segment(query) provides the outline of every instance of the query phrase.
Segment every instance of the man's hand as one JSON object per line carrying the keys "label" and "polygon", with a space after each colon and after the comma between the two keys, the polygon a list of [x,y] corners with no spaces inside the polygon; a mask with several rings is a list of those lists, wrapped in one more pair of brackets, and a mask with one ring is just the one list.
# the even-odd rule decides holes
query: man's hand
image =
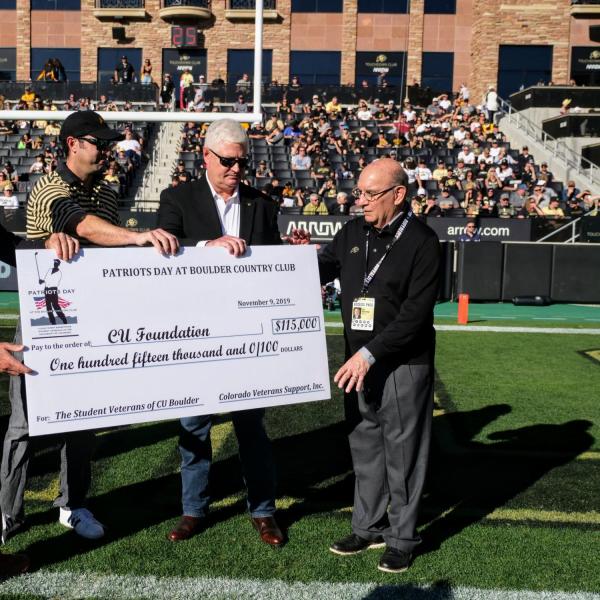
{"label": "man's hand", "polygon": [[9,343],[0,343],[0,372],[4,372],[10,375],[17,375],[30,373],[33,371],[16,359],[11,353],[14,352],[18,352],[23,350],[23,345],[17,345]]}
{"label": "man's hand", "polygon": [[334,378],[334,381],[341,390],[345,386],[345,393],[350,393],[354,387],[358,393],[363,390],[364,379],[370,367],[369,363],[365,359],[358,351],[339,369]]}
{"label": "man's hand", "polygon": [[64,233],[60,232],[51,234],[50,237],[45,240],[45,248],[54,250],[58,258],[64,260],[69,261],[78,253],[80,248],[78,240]]}
{"label": "man's hand", "polygon": [[303,229],[293,229],[290,236],[284,236],[282,239],[291,245],[306,245],[310,243],[311,237],[309,232]]}
{"label": "man's hand", "polygon": [[161,229],[155,229],[145,232],[138,233],[135,240],[135,244],[138,246],[143,246],[149,243],[153,245],[159,253],[165,255],[170,254],[174,255],[178,252],[179,246],[179,241],[175,236]]}
{"label": "man's hand", "polygon": [[245,240],[241,238],[229,235],[223,235],[225,236],[207,242],[205,246],[208,247],[223,247],[232,255],[236,257],[240,257],[246,252],[247,246]]}

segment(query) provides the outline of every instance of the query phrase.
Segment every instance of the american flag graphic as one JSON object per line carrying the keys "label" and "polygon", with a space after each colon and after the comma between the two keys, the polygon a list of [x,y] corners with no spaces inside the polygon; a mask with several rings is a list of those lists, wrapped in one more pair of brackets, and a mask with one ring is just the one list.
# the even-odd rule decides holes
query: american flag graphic
{"label": "american flag graphic", "polygon": [[[35,305],[37,309],[43,309],[46,305],[45,301],[45,297],[41,296],[33,297]],[[60,308],[67,308],[72,303],[67,300],[59,296],[58,305],[59,303]]]}

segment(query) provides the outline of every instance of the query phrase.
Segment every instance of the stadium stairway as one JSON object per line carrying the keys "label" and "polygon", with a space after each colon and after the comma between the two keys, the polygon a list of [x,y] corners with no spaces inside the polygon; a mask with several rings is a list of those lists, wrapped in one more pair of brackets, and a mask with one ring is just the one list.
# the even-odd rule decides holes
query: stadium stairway
{"label": "stadium stairway", "polygon": [[580,164],[575,164],[567,161],[556,153],[552,151],[547,142],[545,146],[542,140],[541,126],[536,127],[534,134],[529,133],[528,128],[521,126],[513,114],[512,118],[504,112],[498,122],[499,128],[504,133],[512,148],[520,149],[524,146],[528,146],[529,150],[534,156],[537,164],[546,161],[555,179],[565,182],[572,179],[580,190],[589,189],[594,193],[600,193],[600,188],[597,180],[592,180]]}
{"label": "stadium stairway", "polygon": [[172,122],[163,122],[159,126],[150,155],[150,159],[145,169],[142,182],[137,191],[134,201],[133,210],[142,212],[151,211],[156,211],[158,208],[161,191],[169,186],[179,152],[181,140],[182,123]]}

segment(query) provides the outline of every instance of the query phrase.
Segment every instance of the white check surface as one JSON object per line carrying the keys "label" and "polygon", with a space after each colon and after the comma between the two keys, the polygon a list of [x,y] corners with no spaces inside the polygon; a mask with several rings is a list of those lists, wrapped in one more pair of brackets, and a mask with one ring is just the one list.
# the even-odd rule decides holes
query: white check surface
{"label": "white check surface", "polygon": [[53,251],[17,251],[20,307],[26,362],[37,374],[26,377],[30,435],[37,435],[204,414],[327,399],[330,393],[324,324],[315,247],[268,247],[252,247],[245,257],[235,259],[220,248],[187,248],[177,257],[161,257],[153,248],[85,249],[75,262],[55,264]]}

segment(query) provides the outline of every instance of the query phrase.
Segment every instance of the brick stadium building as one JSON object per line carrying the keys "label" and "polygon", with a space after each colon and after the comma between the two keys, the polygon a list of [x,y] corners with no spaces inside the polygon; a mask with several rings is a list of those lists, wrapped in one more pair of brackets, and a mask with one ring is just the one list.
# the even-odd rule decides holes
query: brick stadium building
{"label": "brick stadium building", "polygon": [[[600,4],[594,0],[265,0],[264,53],[264,78],[287,82],[294,73],[303,83],[356,84],[364,79],[374,83],[377,73],[386,70],[389,83],[400,86],[415,79],[437,91],[456,90],[464,81],[477,101],[489,84],[498,84],[501,95],[540,80],[566,84],[571,77],[589,85],[600,72],[600,44],[590,39],[590,25],[600,24]],[[125,54],[138,72],[144,58],[152,60],[154,81],[160,80],[163,69],[176,74],[187,65],[210,81],[218,77],[234,83],[243,71],[252,72],[253,25],[253,0],[0,0],[3,27],[0,36],[0,78],[21,81],[35,79],[49,56],[61,59],[70,81],[108,81],[120,56]]]}

